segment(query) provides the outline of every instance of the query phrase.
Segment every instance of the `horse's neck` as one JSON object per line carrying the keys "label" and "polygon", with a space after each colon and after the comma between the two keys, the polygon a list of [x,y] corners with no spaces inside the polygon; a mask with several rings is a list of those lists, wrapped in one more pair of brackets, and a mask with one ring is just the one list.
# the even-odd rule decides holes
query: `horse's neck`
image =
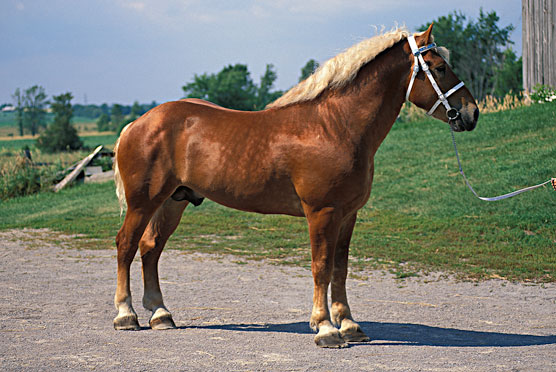
{"label": "horse's neck", "polygon": [[385,52],[360,70],[353,82],[336,94],[331,95],[328,99],[330,105],[341,107],[345,117],[346,124],[349,126],[355,142],[365,146],[374,154],[392,127],[398,115],[405,100],[405,86],[411,71],[411,63],[400,43]]}

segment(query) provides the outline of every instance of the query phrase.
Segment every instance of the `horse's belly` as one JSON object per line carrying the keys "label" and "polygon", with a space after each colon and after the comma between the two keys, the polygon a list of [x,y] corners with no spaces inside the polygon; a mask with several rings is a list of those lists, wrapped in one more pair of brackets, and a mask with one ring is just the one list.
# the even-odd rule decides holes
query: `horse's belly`
{"label": "horse's belly", "polygon": [[195,191],[220,204],[236,209],[268,214],[285,214],[297,216],[304,216],[300,200],[292,183],[288,172],[280,160],[266,146],[266,150],[258,149],[253,144],[245,143],[243,147],[239,146],[239,141],[227,146],[219,142],[212,142],[207,139],[190,139],[186,149],[185,157],[186,161],[179,176],[183,183]]}
{"label": "horse's belly", "polygon": [[209,199],[228,207],[244,211],[268,214],[283,214],[295,216],[303,216],[304,214],[299,197],[293,192],[276,191],[274,187],[270,187],[259,192],[248,192],[237,189],[233,186],[223,189],[215,189],[209,188],[198,191]]}

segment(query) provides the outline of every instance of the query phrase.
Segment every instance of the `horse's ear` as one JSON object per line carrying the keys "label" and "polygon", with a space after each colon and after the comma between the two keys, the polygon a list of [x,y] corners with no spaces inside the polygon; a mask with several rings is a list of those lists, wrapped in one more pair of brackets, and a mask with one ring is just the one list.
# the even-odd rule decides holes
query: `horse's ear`
{"label": "horse's ear", "polygon": [[433,26],[434,23],[431,23],[427,30],[422,33],[419,35],[421,40],[421,45],[425,45],[430,43],[432,38],[431,39]]}

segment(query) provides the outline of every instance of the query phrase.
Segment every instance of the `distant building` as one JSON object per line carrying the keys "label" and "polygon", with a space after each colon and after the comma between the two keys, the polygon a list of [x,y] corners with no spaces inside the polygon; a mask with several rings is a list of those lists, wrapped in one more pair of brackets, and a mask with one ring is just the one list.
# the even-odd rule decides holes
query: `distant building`
{"label": "distant building", "polygon": [[12,105],[7,105],[2,108],[2,112],[12,112],[16,110],[16,108]]}

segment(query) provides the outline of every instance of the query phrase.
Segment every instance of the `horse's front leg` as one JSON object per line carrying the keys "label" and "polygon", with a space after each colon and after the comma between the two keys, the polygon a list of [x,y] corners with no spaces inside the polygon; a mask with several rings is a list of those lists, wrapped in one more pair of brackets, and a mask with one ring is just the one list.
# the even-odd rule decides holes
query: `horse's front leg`
{"label": "horse's front leg", "polygon": [[362,342],[369,341],[369,337],[363,332],[358,324],[353,320],[347,298],[346,287],[346,279],[348,271],[348,265],[349,247],[352,234],[356,219],[356,212],[352,215],[345,219],[341,228],[335,250],[334,261],[334,266],[331,284],[332,318],[333,323],[340,328],[340,333],[343,339],[348,342]]}
{"label": "horse's front leg", "polygon": [[313,307],[310,322],[311,327],[318,332],[314,339],[315,343],[321,347],[343,347],[347,346],[339,331],[332,325],[327,300],[327,293],[332,274],[334,259],[334,252],[340,228],[341,221],[341,217],[334,208],[325,208],[314,211],[306,207],[306,214],[309,226],[309,232],[311,244],[312,258],[312,265],[311,265],[314,283]]}

